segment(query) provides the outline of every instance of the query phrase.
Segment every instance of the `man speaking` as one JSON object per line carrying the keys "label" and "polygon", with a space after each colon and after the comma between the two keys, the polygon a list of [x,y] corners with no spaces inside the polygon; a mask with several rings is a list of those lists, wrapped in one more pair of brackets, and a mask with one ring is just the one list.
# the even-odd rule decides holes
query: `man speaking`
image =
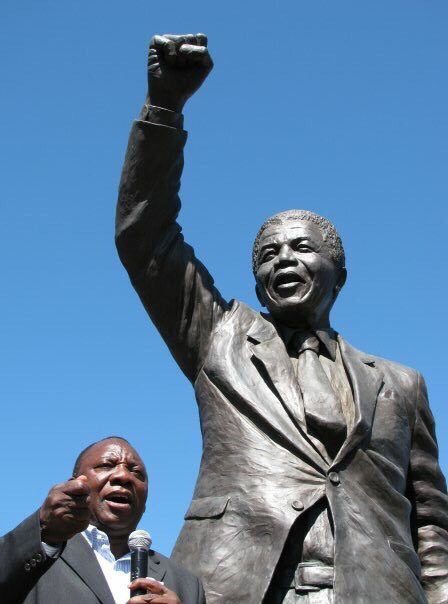
{"label": "man speaking", "polygon": [[[148,551],[147,578],[141,578],[130,584],[131,556],[128,545],[128,537],[136,527],[145,509],[148,489],[148,480],[145,465],[136,451],[124,438],[108,437],[89,446],[79,455],[74,467],[73,478],[52,488],[40,509],[0,540],[0,603],[6,604],[142,604],[149,602],[156,604],[201,604],[205,602],[202,587],[198,579],[168,559],[152,550]],[[130,598],[130,589],[142,594]]]}
{"label": "man speaking", "polygon": [[253,248],[253,268],[258,298],[269,313],[259,314],[242,303],[224,301],[206,269],[185,242],[176,219],[180,209],[179,191],[185,141],[182,112],[185,102],[200,87],[213,66],[204,34],[177,36],[169,35],[153,37],[148,60],[149,93],[139,121],[133,125],[121,180],[116,227],[117,249],[133,284],[151,318],[185,375],[194,386],[201,419],[203,454],[194,496],[172,556],[202,577],[208,603],[361,603],[440,604],[448,602],[448,503],[446,485],[439,466],[435,432],[424,382],[419,372],[356,350],[330,327],[330,311],[346,278],[344,251],[335,227],[326,219],[308,211],[294,210],[275,215],[261,226]]}

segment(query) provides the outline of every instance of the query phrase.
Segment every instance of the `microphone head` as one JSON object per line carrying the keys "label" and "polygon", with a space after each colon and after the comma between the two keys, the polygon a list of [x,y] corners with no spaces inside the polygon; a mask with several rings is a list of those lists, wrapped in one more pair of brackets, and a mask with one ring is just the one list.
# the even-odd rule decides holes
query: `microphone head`
{"label": "microphone head", "polygon": [[135,530],[129,535],[128,542],[128,546],[131,551],[139,549],[149,549],[152,543],[151,535],[147,531],[141,530]]}

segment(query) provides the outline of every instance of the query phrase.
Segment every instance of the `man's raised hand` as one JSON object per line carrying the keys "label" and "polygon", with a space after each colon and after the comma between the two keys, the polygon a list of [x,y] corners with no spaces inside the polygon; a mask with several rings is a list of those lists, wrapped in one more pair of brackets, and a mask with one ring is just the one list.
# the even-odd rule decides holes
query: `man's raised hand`
{"label": "man's raised hand", "polygon": [[150,43],[148,59],[148,98],[150,104],[175,111],[181,112],[185,103],[202,84],[213,67],[213,63],[207,48],[207,37],[203,34],[194,34],[178,35],[165,34],[154,36]]}
{"label": "man's raised hand", "polygon": [[78,533],[82,532],[88,526],[90,517],[89,502],[90,487],[85,476],[81,475],[66,482],[54,486],[50,491],[39,512],[42,541],[50,545],[60,545]]}

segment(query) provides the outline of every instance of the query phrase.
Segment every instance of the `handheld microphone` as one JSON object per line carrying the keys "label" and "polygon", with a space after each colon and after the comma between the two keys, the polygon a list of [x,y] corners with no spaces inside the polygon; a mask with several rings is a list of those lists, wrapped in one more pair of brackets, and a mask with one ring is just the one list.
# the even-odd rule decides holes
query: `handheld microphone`
{"label": "handheld microphone", "polygon": [[[131,552],[131,582],[138,578],[146,578],[148,570],[148,551],[151,545],[152,541],[150,534],[143,530],[136,530],[131,533],[128,539],[128,545]],[[143,595],[147,593],[145,589],[138,589],[136,590],[131,590],[131,597],[139,595]]]}

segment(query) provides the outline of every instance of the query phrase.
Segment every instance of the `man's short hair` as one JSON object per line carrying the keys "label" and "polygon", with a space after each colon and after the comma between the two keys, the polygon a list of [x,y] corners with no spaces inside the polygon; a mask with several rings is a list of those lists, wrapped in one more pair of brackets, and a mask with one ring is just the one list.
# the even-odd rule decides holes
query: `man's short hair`
{"label": "man's short hair", "polygon": [[129,445],[132,446],[126,438],[120,436],[112,435],[101,439],[90,444],[81,451],[76,459],[72,473],[73,477],[77,477],[79,473],[79,470],[83,456],[92,448],[96,445],[102,442],[109,440],[119,440],[123,441]]}
{"label": "man's short hair", "polygon": [[260,240],[263,233],[270,226],[284,223],[291,220],[306,220],[312,222],[320,229],[324,241],[328,248],[331,257],[336,266],[341,269],[345,268],[345,254],[340,236],[332,223],[324,217],[307,210],[292,209],[275,214],[266,220],[262,225],[258,232],[254,242],[252,256],[252,266],[254,274],[256,274]]}

